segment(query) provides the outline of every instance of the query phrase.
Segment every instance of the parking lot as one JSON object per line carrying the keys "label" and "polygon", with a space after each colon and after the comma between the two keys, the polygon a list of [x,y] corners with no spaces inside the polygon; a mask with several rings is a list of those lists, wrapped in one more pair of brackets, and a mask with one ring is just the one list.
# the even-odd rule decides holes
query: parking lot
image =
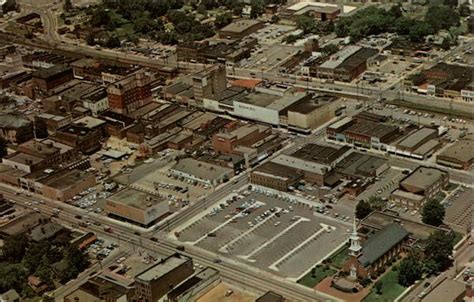
{"label": "parking lot", "polygon": [[250,36],[258,39],[258,43],[262,45],[269,44],[267,45],[281,44],[282,39],[291,31],[295,30],[294,26],[271,24],[270,24],[250,35]]}
{"label": "parking lot", "polygon": [[285,277],[297,278],[307,270],[323,259],[327,254],[347,239],[351,224],[349,217],[334,217],[326,210],[317,212],[319,203],[309,201],[303,202],[303,200],[284,193],[278,193],[269,189],[254,186],[251,191],[237,192],[218,202],[213,208],[209,208],[203,215],[179,231],[179,240],[205,249],[216,253],[217,258],[221,255],[244,261],[259,268],[271,271]]}
{"label": "parking lot", "polygon": [[466,232],[470,227],[472,222],[473,208],[473,194],[474,192],[472,188],[466,188],[459,186],[445,199],[443,204],[446,208],[445,221],[448,224],[459,229],[459,231]]}
{"label": "parking lot", "polygon": [[387,170],[379,176],[375,183],[370,186],[356,198],[360,200],[364,199],[367,200],[369,197],[374,196],[385,198],[389,198],[392,191],[398,187],[400,180],[406,177],[400,170],[391,168]]}

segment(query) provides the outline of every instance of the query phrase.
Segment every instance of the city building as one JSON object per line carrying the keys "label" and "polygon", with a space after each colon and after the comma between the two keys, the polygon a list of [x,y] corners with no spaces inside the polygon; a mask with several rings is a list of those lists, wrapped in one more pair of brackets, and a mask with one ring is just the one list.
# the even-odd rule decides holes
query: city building
{"label": "city building", "polygon": [[326,21],[335,20],[341,12],[339,7],[337,4],[317,2],[315,1],[300,1],[282,10],[280,14],[281,18],[285,19],[289,19],[296,20],[299,16],[303,15],[308,14],[314,18],[319,21]]}
{"label": "city building", "polygon": [[178,286],[183,281],[192,275],[194,272],[192,259],[183,255],[176,253],[162,260],[155,265],[135,277],[135,297],[137,301],[148,302],[157,302],[171,290]]}
{"label": "city building", "polygon": [[322,78],[345,82],[350,82],[357,77],[367,69],[368,61],[378,55],[378,51],[371,48],[365,48],[353,45],[354,46],[348,46],[333,55],[327,60],[319,66],[317,68],[317,77]]}
{"label": "city building", "polygon": [[52,66],[54,67],[40,69],[36,71],[32,74],[33,83],[35,87],[35,91],[40,95],[45,95],[51,90],[63,84],[72,80],[73,76],[72,68],[68,67],[58,66]]}
{"label": "city building", "polygon": [[405,229],[398,224],[392,223],[369,237],[365,242],[361,242],[361,238],[358,233],[355,226],[350,238],[349,259],[343,264],[342,271],[349,273],[349,276],[352,280],[370,278],[372,276],[377,276],[392,260],[398,258],[403,251],[403,246],[407,239],[409,234]]}
{"label": "city building", "polygon": [[201,161],[190,158],[186,158],[178,161],[174,166],[169,169],[169,173],[174,176],[179,178],[180,177],[191,180],[196,182],[205,184],[213,186],[216,186],[229,180],[234,174],[233,169],[216,165]]}
{"label": "city building", "polygon": [[7,155],[2,158],[2,164],[7,166],[24,172],[31,173],[39,170],[46,167],[45,163],[43,159],[36,156],[23,153],[19,152],[15,152],[15,153]]}
{"label": "city building", "polygon": [[460,140],[449,146],[436,156],[436,161],[437,163],[448,167],[467,170],[471,167],[474,162],[474,135],[469,135],[464,138]]}
{"label": "city building", "polygon": [[363,119],[354,119],[350,117],[346,117],[330,125],[326,129],[327,138],[341,142],[347,143],[359,147],[372,148],[377,149],[386,150],[388,145],[398,137],[400,132],[398,127],[385,124],[378,122],[373,122]]}
{"label": "city building", "polygon": [[17,150],[22,153],[42,159],[44,165],[50,167],[54,167],[60,164],[70,161],[74,159],[78,156],[77,150],[69,146],[55,142],[52,140],[47,139],[43,140],[31,140],[19,145]]}
{"label": "city building", "polygon": [[283,296],[272,291],[269,291],[267,292],[255,300],[255,302],[283,302],[287,300],[283,297]]}
{"label": "city building", "polygon": [[73,169],[66,169],[60,170],[47,169],[39,171],[24,176],[20,178],[20,186],[21,188],[41,195],[47,198],[64,202],[83,191],[96,185],[96,180],[95,175],[81,170]]}
{"label": "city building", "polygon": [[320,186],[324,186],[327,178],[330,174],[331,170],[331,166],[323,164],[309,160],[302,159],[297,157],[283,154],[278,155],[278,156],[271,160],[271,162],[288,167],[295,169],[303,174],[303,178],[306,182]]}
{"label": "city building", "polygon": [[84,126],[73,124],[67,126],[60,129],[53,135],[50,138],[55,141],[72,147],[85,154],[90,154],[100,149],[101,145],[100,143],[101,135],[99,131],[95,129],[93,130]]}
{"label": "city building", "polygon": [[100,302],[104,301],[109,302],[117,302],[130,301],[133,297],[133,290],[120,285],[114,280],[110,280],[105,277],[101,276],[95,276],[97,277],[90,278],[83,284],[81,285],[75,290],[69,294],[64,297],[64,302]]}
{"label": "city building", "polygon": [[106,202],[105,211],[107,215],[116,219],[134,223],[144,227],[147,227],[155,223],[168,214],[169,214],[169,209],[168,202],[162,197],[155,195],[155,192],[147,192],[131,188],[126,188],[109,197]]}
{"label": "city building", "polygon": [[293,153],[292,156],[302,159],[310,161],[329,166],[333,168],[341,161],[347,156],[351,154],[351,148],[347,146],[330,146],[314,143],[309,143],[304,146]]}
{"label": "city building", "polygon": [[219,37],[223,39],[241,39],[255,32],[264,27],[264,23],[258,20],[254,20],[248,19],[250,20],[240,20],[234,21],[223,28],[219,30]]}
{"label": "city building", "polygon": [[28,140],[33,138],[33,124],[30,120],[23,116],[18,114],[2,114],[0,117],[0,137],[1,137],[10,143],[17,144],[22,143]]}
{"label": "city building", "polygon": [[20,302],[20,295],[13,289],[11,289],[1,294],[0,295],[0,302]]}
{"label": "city building", "polygon": [[197,73],[192,76],[192,85],[195,99],[198,103],[198,105],[202,105],[203,98],[208,98],[212,99],[218,94],[222,92],[226,89],[227,85],[226,78],[226,70],[224,65],[219,64],[210,67],[201,71]]}
{"label": "city building", "polygon": [[412,157],[418,159],[424,159],[433,154],[440,145],[438,138],[438,131],[439,130],[425,127],[423,127],[410,133],[402,139],[391,146],[387,146],[387,151],[390,153],[405,156]]}
{"label": "city building", "polygon": [[110,85],[107,89],[108,101],[110,109],[114,112],[127,115],[131,113],[140,107],[152,102],[151,83],[153,80],[152,75],[142,70],[117,81]]}
{"label": "city building", "polygon": [[337,175],[341,178],[352,180],[362,178],[362,179],[369,178],[374,178],[380,175],[384,172],[390,167],[388,162],[385,158],[372,155],[355,152],[351,152],[336,164],[336,169]]}
{"label": "city building", "polygon": [[250,175],[250,180],[252,184],[263,186],[284,192],[289,191],[289,188],[295,186],[303,176],[303,173],[296,169],[289,166],[283,165],[271,161],[263,164],[252,171]]}
{"label": "city building", "polygon": [[72,116],[68,115],[64,115],[45,113],[41,113],[35,116],[35,123],[42,123],[46,124],[47,129],[49,133],[53,133],[58,129],[66,126],[71,123],[72,119]]}
{"label": "city building", "polygon": [[207,267],[202,270],[194,274],[172,289],[167,295],[168,301],[173,302],[189,301],[190,300],[196,301],[207,292],[217,285],[221,282],[219,271],[209,267]]}
{"label": "city building", "polygon": [[420,166],[409,175],[400,181],[399,189],[393,191],[390,197],[390,200],[401,207],[405,207],[411,209],[420,210],[426,201],[434,198],[441,190],[449,185],[449,177],[448,173],[435,168],[425,167]]}
{"label": "city building", "polygon": [[465,283],[457,280],[453,280],[449,278],[446,278],[438,284],[433,287],[425,296],[421,298],[420,302],[467,302],[472,301],[472,284],[470,280]]}
{"label": "city building", "polygon": [[337,109],[340,107],[340,99],[336,97],[321,95],[317,95],[308,100],[304,100],[290,105],[287,109],[287,123],[288,129],[306,134],[309,134],[314,129],[322,125],[335,117]]}
{"label": "city building", "polygon": [[270,135],[272,132],[270,127],[256,124],[237,125],[230,123],[219,132],[213,135],[212,142],[213,150],[219,153],[234,153],[237,147],[243,145],[250,145]]}

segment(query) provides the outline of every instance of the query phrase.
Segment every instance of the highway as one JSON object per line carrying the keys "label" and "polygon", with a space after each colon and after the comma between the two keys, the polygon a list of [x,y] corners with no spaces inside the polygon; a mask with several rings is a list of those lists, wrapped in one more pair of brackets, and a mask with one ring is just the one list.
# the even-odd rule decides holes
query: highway
{"label": "highway", "polygon": [[[186,247],[186,251],[181,253],[190,257],[195,261],[203,265],[212,267],[219,270],[224,281],[228,281],[257,293],[262,293],[266,291],[271,290],[295,301],[337,301],[337,299],[303,286],[286,280],[282,278],[221,256],[219,263],[215,262],[215,254],[193,246],[194,247]],[[157,243],[137,234],[133,230],[110,221],[102,216],[88,213],[91,222],[98,222],[102,224],[100,227],[93,224],[84,229],[100,234],[110,236],[112,235],[104,231],[103,226],[110,226],[113,230],[113,235],[116,235],[119,240],[130,242],[136,246],[146,250],[153,251],[160,254],[168,255],[176,252],[176,247],[180,245],[179,243],[166,238],[162,239]],[[40,203],[30,207],[35,207],[48,216],[52,214],[52,208],[59,207],[62,209],[59,215],[58,219],[65,223],[70,223],[78,220],[73,217],[78,214],[83,215],[82,210],[69,205],[55,201],[45,199],[39,196],[34,196],[30,197],[22,195],[14,195],[15,189],[1,185],[0,190],[6,198],[11,200],[20,205],[25,205],[27,201],[31,202],[35,200],[44,200],[44,204]]]}

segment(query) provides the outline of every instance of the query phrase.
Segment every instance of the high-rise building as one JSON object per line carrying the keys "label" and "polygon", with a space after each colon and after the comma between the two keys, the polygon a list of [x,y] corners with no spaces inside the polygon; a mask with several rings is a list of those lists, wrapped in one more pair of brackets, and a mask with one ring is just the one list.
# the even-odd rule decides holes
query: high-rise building
{"label": "high-rise building", "polygon": [[222,92],[226,89],[226,70],[224,65],[219,64],[203,70],[197,73],[192,77],[193,81],[193,85],[194,97],[198,105],[202,105],[202,100],[205,98],[214,98],[218,94]]}
{"label": "high-rise building", "polygon": [[110,85],[107,90],[109,105],[112,111],[122,114],[129,114],[152,101],[151,84],[153,77],[148,73],[142,70],[141,70]]}

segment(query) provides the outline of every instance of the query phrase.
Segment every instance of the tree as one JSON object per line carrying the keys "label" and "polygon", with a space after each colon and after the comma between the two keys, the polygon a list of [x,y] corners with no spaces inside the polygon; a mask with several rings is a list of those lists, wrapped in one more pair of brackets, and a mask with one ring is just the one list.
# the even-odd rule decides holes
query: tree
{"label": "tree", "polygon": [[463,17],[467,17],[470,16],[470,10],[468,2],[465,2],[461,4],[458,9],[459,15]]}
{"label": "tree", "polygon": [[400,18],[402,16],[402,12],[401,5],[400,3],[397,4],[392,6],[389,11],[389,14],[396,18]]}
{"label": "tree", "polygon": [[339,50],[338,46],[335,44],[332,43],[328,44],[322,48],[322,53],[327,56],[331,55],[335,53]]}
{"label": "tree", "polygon": [[252,19],[256,19],[259,16],[263,14],[265,7],[265,5],[263,1],[261,0],[251,0],[250,7],[251,5],[251,12],[250,16]]}
{"label": "tree", "polygon": [[442,42],[440,46],[441,49],[445,50],[449,50],[451,46],[451,43],[449,38],[445,37],[444,37]]}
{"label": "tree", "polygon": [[19,235],[21,236],[11,236],[7,238],[4,242],[4,246],[2,248],[1,259],[6,260],[10,262],[20,262],[25,254],[28,245],[26,237]]}
{"label": "tree", "polygon": [[381,295],[382,293],[383,282],[381,280],[375,284],[376,294]]}
{"label": "tree", "polygon": [[304,34],[313,33],[317,32],[318,27],[315,19],[309,15],[308,14],[304,14],[297,17],[296,22],[297,27],[302,30]]}
{"label": "tree", "polygon": [[411,26],[409,30],[409,37],[411,41],[416,42],[422,42],[427,35],[434,33],[434,31],[430,24],[424,21],[417,21],[419,22],[414,22]]}
{"label": "tree", "polygon": [[443,223],[443,221],[445,213],[445,208],[441,205],[439,201],[435,199],[432,199],[425,203],[425,204],[422,209],[422,221],[427,224],[435,226],[438,226]]}
{"label": "tree", "polygon": [[2,137],[0,137],[0,158],[2,158],[8,154],[7,150],[7,146],[8,142]]}
{"label": "tree", "polygon": [[224,14],[217,15],[215,20],[214,24],[217,29],[220,29],[224,27],[232,22],[232,14],[228,13],[224,13]]}
{"label": "tree", "polygon": [[371,196],[370,198],[369,196],[368,202],[373,210],[382,210],[385,205],[385,204],[384,200],[380,197],[376,196]]}
{"label": "tree", "polygon": [[459,26],[460,22],[460,17],[457,11],[448,6],[444,5],[435,5],[429,7],[425,15],[424,20],[430,25],[434,32],[437,32],[442,29],[448,29],[453,26]]}
{"label": "tree", "polygon": [[417,280],[421,279],[422,275],[423,264],[416,255],[412,254],[403,259],[398,270],[398,283],[403,286],[407,287],[413,284]]}
{"label": "tree", "polygon": [[433,260],[436,265],[437,271],[443,271],[451,265],[452,261],[452,254],[454,242],[454,233],[447,233],[441,230],[438,230],[431,234],[427,239],[425,249],[425,253],[427,260]]}
{"label": "tree", "polygon": [[366,216],[370,214],[373,210],[370,204],[364,200],[360,200],[357,205],[356,208],[356,212],[355,214],[356,218],[361,219],[365,218]]}
{"label": "tree", "polygon": [[106,47],[111,48],[117,48],[121,46],[121,44],[120,40],[117,35],[111,35],[106,42]]}
{"label": "tree", "polygon": [[68,12],[73,9],[73,5],[71,0],[65,0],[64,3],[63,7],[64,11]]}
{"label": "tree", "polygon": [[27,276],[26,272],[23,267],[20,263],[7,263],[3,262],[5,263],[0,263],[0,291],[3,292],[13,288],[18,292],[22,292],[22,290],[27,280],[26,281]]}

